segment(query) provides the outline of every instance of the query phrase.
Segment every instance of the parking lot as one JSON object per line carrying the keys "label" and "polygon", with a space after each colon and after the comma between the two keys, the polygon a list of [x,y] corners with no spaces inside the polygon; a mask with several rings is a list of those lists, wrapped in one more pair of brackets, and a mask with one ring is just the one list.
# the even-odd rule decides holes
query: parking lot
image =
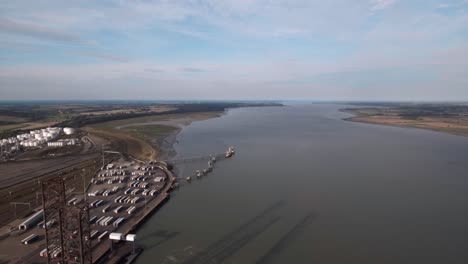
{"label": "parking lot", "polygon": [[[157,162],[151,162],[144,164],[134,162],[122,161],[118,161],[108,164],[102,168],[92,180],[85,198],[89,205],[90,211],[90,224],[91,230],[90,237],[93,249],[98,248],[103,241],[108,241],[109,234],[113,232],[125,233],[132,229],[139,221],[144,214],[150,209],[154,208],[154,200],[164,198],[167,196],[165,188],[169,180],[164,171],[159,168]],[[68,199],[67,205],[80,205],[84,200],[82,195],[78,195]],[[102,249],[94,250],[96,256],[107,248],[103,245]],[[60,253],[54,255],[51,257],[59,257]]]}

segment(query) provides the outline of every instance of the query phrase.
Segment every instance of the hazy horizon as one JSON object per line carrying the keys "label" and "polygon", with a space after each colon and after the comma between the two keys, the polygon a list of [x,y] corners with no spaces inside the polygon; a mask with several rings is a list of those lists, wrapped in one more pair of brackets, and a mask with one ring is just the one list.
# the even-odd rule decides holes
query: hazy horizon
{"label": "hazy horizon", "polygon": [[423,0],[404,1],[400,0],[318,1],[296,0],[292,1],[247,0],[109,1],[19,1],[3,2],[0,11],[0,100],[7,100],[276,100],[351,101],[459,102],[468,100],[468,0]]}
{"label": "hazy horizon", "polygon": [[0,99],[0,104],[5,104],[18,102],[19,103],[27,103],[31,102],[36,103],[49,103],[53,104],[68,103],[75,103],[88,102],[93,103],[97,102],[120,103],[195,103],[215,103],[219,102],[228,103],[247,103],[251,102],[280,103],[300,103],[333,104],[379,104],[458,104],[468,104],[468,100],[390,100],[385,101],[383,100],[324,100],[302,99],[291,99],[285,100],[279,99],[275,100],[271,99],[107,99],[104,98],[100,99],[5,99]]}

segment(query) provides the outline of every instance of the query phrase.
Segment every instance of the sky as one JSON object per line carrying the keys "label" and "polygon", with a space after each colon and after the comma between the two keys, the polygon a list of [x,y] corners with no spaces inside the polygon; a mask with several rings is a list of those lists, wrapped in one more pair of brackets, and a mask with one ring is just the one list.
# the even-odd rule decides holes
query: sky
{"label": "sky", "polygon": [[432,101],[468,101],[468,0],[209,0],[157,0],[153,1],[127,0],[70,0],[3,0],[0,9],[0,100],[60,99],[106,99],[169,100],[173,99],[286,100]]}

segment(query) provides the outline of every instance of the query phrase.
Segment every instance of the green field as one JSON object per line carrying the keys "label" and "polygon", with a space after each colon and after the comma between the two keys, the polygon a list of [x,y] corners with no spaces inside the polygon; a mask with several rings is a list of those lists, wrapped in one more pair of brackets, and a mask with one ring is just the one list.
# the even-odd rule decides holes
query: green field
{"label": "green field", "polygon": [[[153,115],[141,117],[132,118],[116,120],[101,123],[90,126],[93,127],[108,130],[113,130],[119,127],[129,126],[130,125],[134,126],[143,127],[135,124],[153,123],[160,121],[167,121],[176,119],[181,118],[190,118],[194,120],[199,119],[205,119],[212,118],[220,116],[221,112],[200,112],[198,113],[171,114],[157,115]],[[146,126],[152,126],[150,125],[143,125]]]}
{"label": "green field", "polygon": [[[88,126],[87,131],[94,133],[106,138],[115,143],[115,148],[119,151],[132,154],[132,155],[141,159],[155,159],[160,153],[161,141],[169,135],[178,131],[180,127],[188,124],[193,121],[212,118],[220,116],[222,112],[200,112],[196,113],[170,114],[148,116],[109,121]],[[162,125],[156,122],[164,122]]]}
{"label": "green field", "polygon": [[18,123],[16,124],[0,125],[0,133],[6,131],[18,129],[24,127],[25,127],[29,124],[25,123]]}
{"label": "green field", "polygon": [[140,126],[132,126],[123,128],[123,130],[128,132],[131,134],[136,136],[145,138],[146,137],[158,137],[162,136],[167,135],[177,130],[178,128],[170,126],[160,125],[144,125]]}

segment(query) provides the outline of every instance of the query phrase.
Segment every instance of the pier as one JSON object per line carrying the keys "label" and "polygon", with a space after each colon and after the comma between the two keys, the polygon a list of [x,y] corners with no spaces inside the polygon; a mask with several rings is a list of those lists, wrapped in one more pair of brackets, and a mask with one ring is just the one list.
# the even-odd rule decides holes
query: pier
{"label": "pier", "polygon": [[221,160],[226,159],[225,154],[226,153],[220,153],[218,154],[208,155],[200,156],[196,156],[178,159],[167,160],[164,162],[168,163],[176,165],[176,164],[180,164],[193,162],[198,161],[208,160],[212,157],[215,157],[217,161]]}

